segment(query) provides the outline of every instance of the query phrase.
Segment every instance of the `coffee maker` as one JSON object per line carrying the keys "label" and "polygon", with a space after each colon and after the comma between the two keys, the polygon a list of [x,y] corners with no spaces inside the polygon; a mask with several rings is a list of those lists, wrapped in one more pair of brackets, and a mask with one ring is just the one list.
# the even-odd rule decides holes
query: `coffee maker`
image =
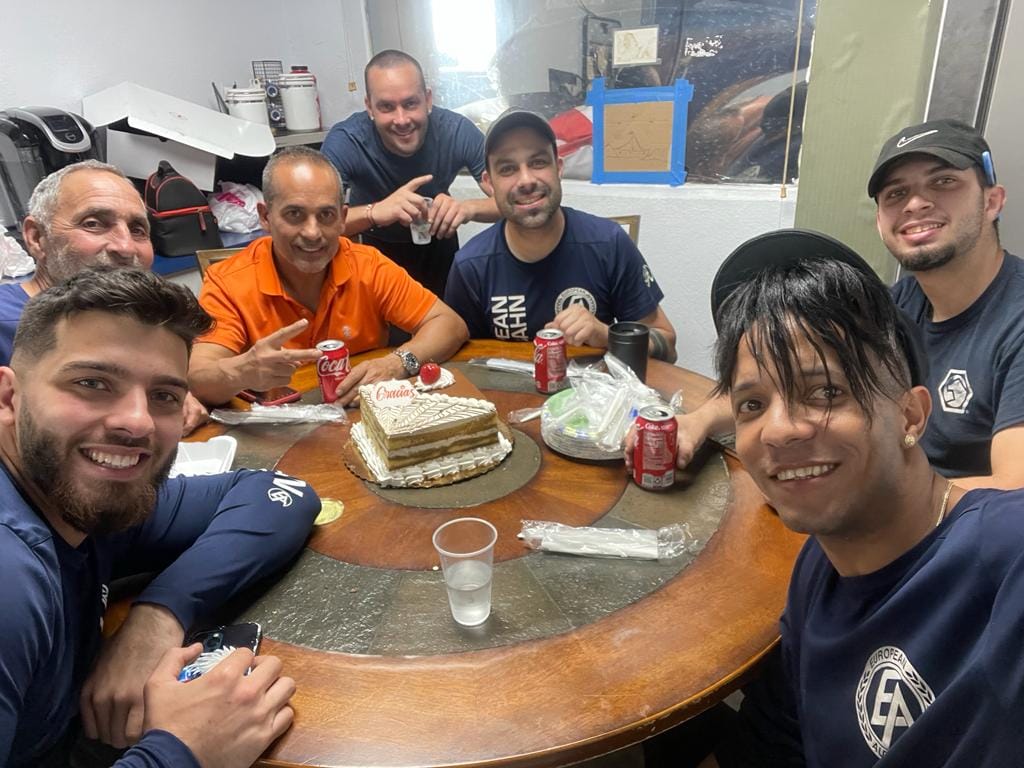
{"label": "coffee maker", "polygon": [[79,115],[49,107],[8,108],[0,112],[0,223],[7,231],[18,229],[26,213],[30,195],[38,182],[48,174],[70,164],[89,158],[101,159],[93,127]]}

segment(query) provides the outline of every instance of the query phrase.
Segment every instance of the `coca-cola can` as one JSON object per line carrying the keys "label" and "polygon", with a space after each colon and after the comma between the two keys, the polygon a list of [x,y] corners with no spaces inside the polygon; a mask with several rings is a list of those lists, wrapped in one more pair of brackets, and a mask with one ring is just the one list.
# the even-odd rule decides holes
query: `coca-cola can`
{"label": "coca-cola can", "polygon": [[677,424],[673,412],[666,407],[654,405],[642,408],[635,421],[636,431],[636,440],[633,456],[633,479],[641,487],[648,490],[666,490],[674,484],[677,453]]}
{"label": "coca-cola can", "polygon": [[537,390],[542,393],[549,394],[557,392],[564,388],[566,381],[566,369],[567,365],[566,344],[563,332],[556,329],[542,329],[537,334],[534,341],[534,375]]}
{"label": "coca-cola can", "polygon": [[331,403],[337,400],[337,388],[349,374],[350,368],[349,351],[342,340],[326,340],[317,344],[316,348],[322,353],[317,362],[317,371],[322,397],[324,403]]}

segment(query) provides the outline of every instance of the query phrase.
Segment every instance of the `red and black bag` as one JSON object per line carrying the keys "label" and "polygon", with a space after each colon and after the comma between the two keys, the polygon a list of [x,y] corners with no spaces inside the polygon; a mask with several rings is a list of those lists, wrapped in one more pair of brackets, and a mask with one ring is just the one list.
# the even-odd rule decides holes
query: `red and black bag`
{"label": "red and black bag", "polygon": [[145,185],[145,200],[151,227],[151,239],[156,252],[164,256],[179,256],[192,254],[201,249],[222,248],[222,244],[216,220],[205,196],[193,182],[180,174],[166,161],[160,161],[157,171],[150,175]]}

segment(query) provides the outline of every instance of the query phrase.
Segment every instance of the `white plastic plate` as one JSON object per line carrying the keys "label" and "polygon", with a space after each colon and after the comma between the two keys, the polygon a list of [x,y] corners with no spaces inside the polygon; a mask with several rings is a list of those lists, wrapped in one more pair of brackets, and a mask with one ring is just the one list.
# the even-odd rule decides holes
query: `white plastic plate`
{"label": "white plastic plate", "polygon": [[231,470],[238,443],[234,437],[224,435],[214,437],[204,442],[180,442],[176,459],[170,471],[170,476],[197,476],[218,474]]}

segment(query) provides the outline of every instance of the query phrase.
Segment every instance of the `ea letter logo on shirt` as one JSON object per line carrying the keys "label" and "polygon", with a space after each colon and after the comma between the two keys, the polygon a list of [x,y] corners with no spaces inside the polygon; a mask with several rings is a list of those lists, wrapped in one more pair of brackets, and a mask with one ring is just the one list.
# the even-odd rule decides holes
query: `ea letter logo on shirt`
{"label": "ea letter logo on shirt", "polygon": [[556,315],[571,306],[576,305],[581,305],[591,313],[596,315],[597,309],[597,303],[595,298],[592,293],[582,287],[576,287],[566,288],[556,298],[554,311]]}
{"label": "ea letter logo on shirt", "polygon": [[934,702],[934,695],[930,687],[919,674],[902,650],[894,646],[886,646],[878,649],[869,657],[856,691],[856,706],[859,726],[868,746],[878,758],[884,757],[893,743]]}
{"label": "ea letter logo on shirt", "polygon": [[938,387],[938,393],[942,408],[946,412],[958,414],[964,414],[968,405],[973,397],[973,391],[965,369],[950,369]]}
{"label": "ea letter logo on shirt", "polygon": [[267,493],[269,500],[279,503],[282,507],[287,507],[291,505],[293,501],[293,496],[301,498],[305,495],[303,491],[307,486],[306,482],[276,472],[272,483],[273,487],[270,488]]}

